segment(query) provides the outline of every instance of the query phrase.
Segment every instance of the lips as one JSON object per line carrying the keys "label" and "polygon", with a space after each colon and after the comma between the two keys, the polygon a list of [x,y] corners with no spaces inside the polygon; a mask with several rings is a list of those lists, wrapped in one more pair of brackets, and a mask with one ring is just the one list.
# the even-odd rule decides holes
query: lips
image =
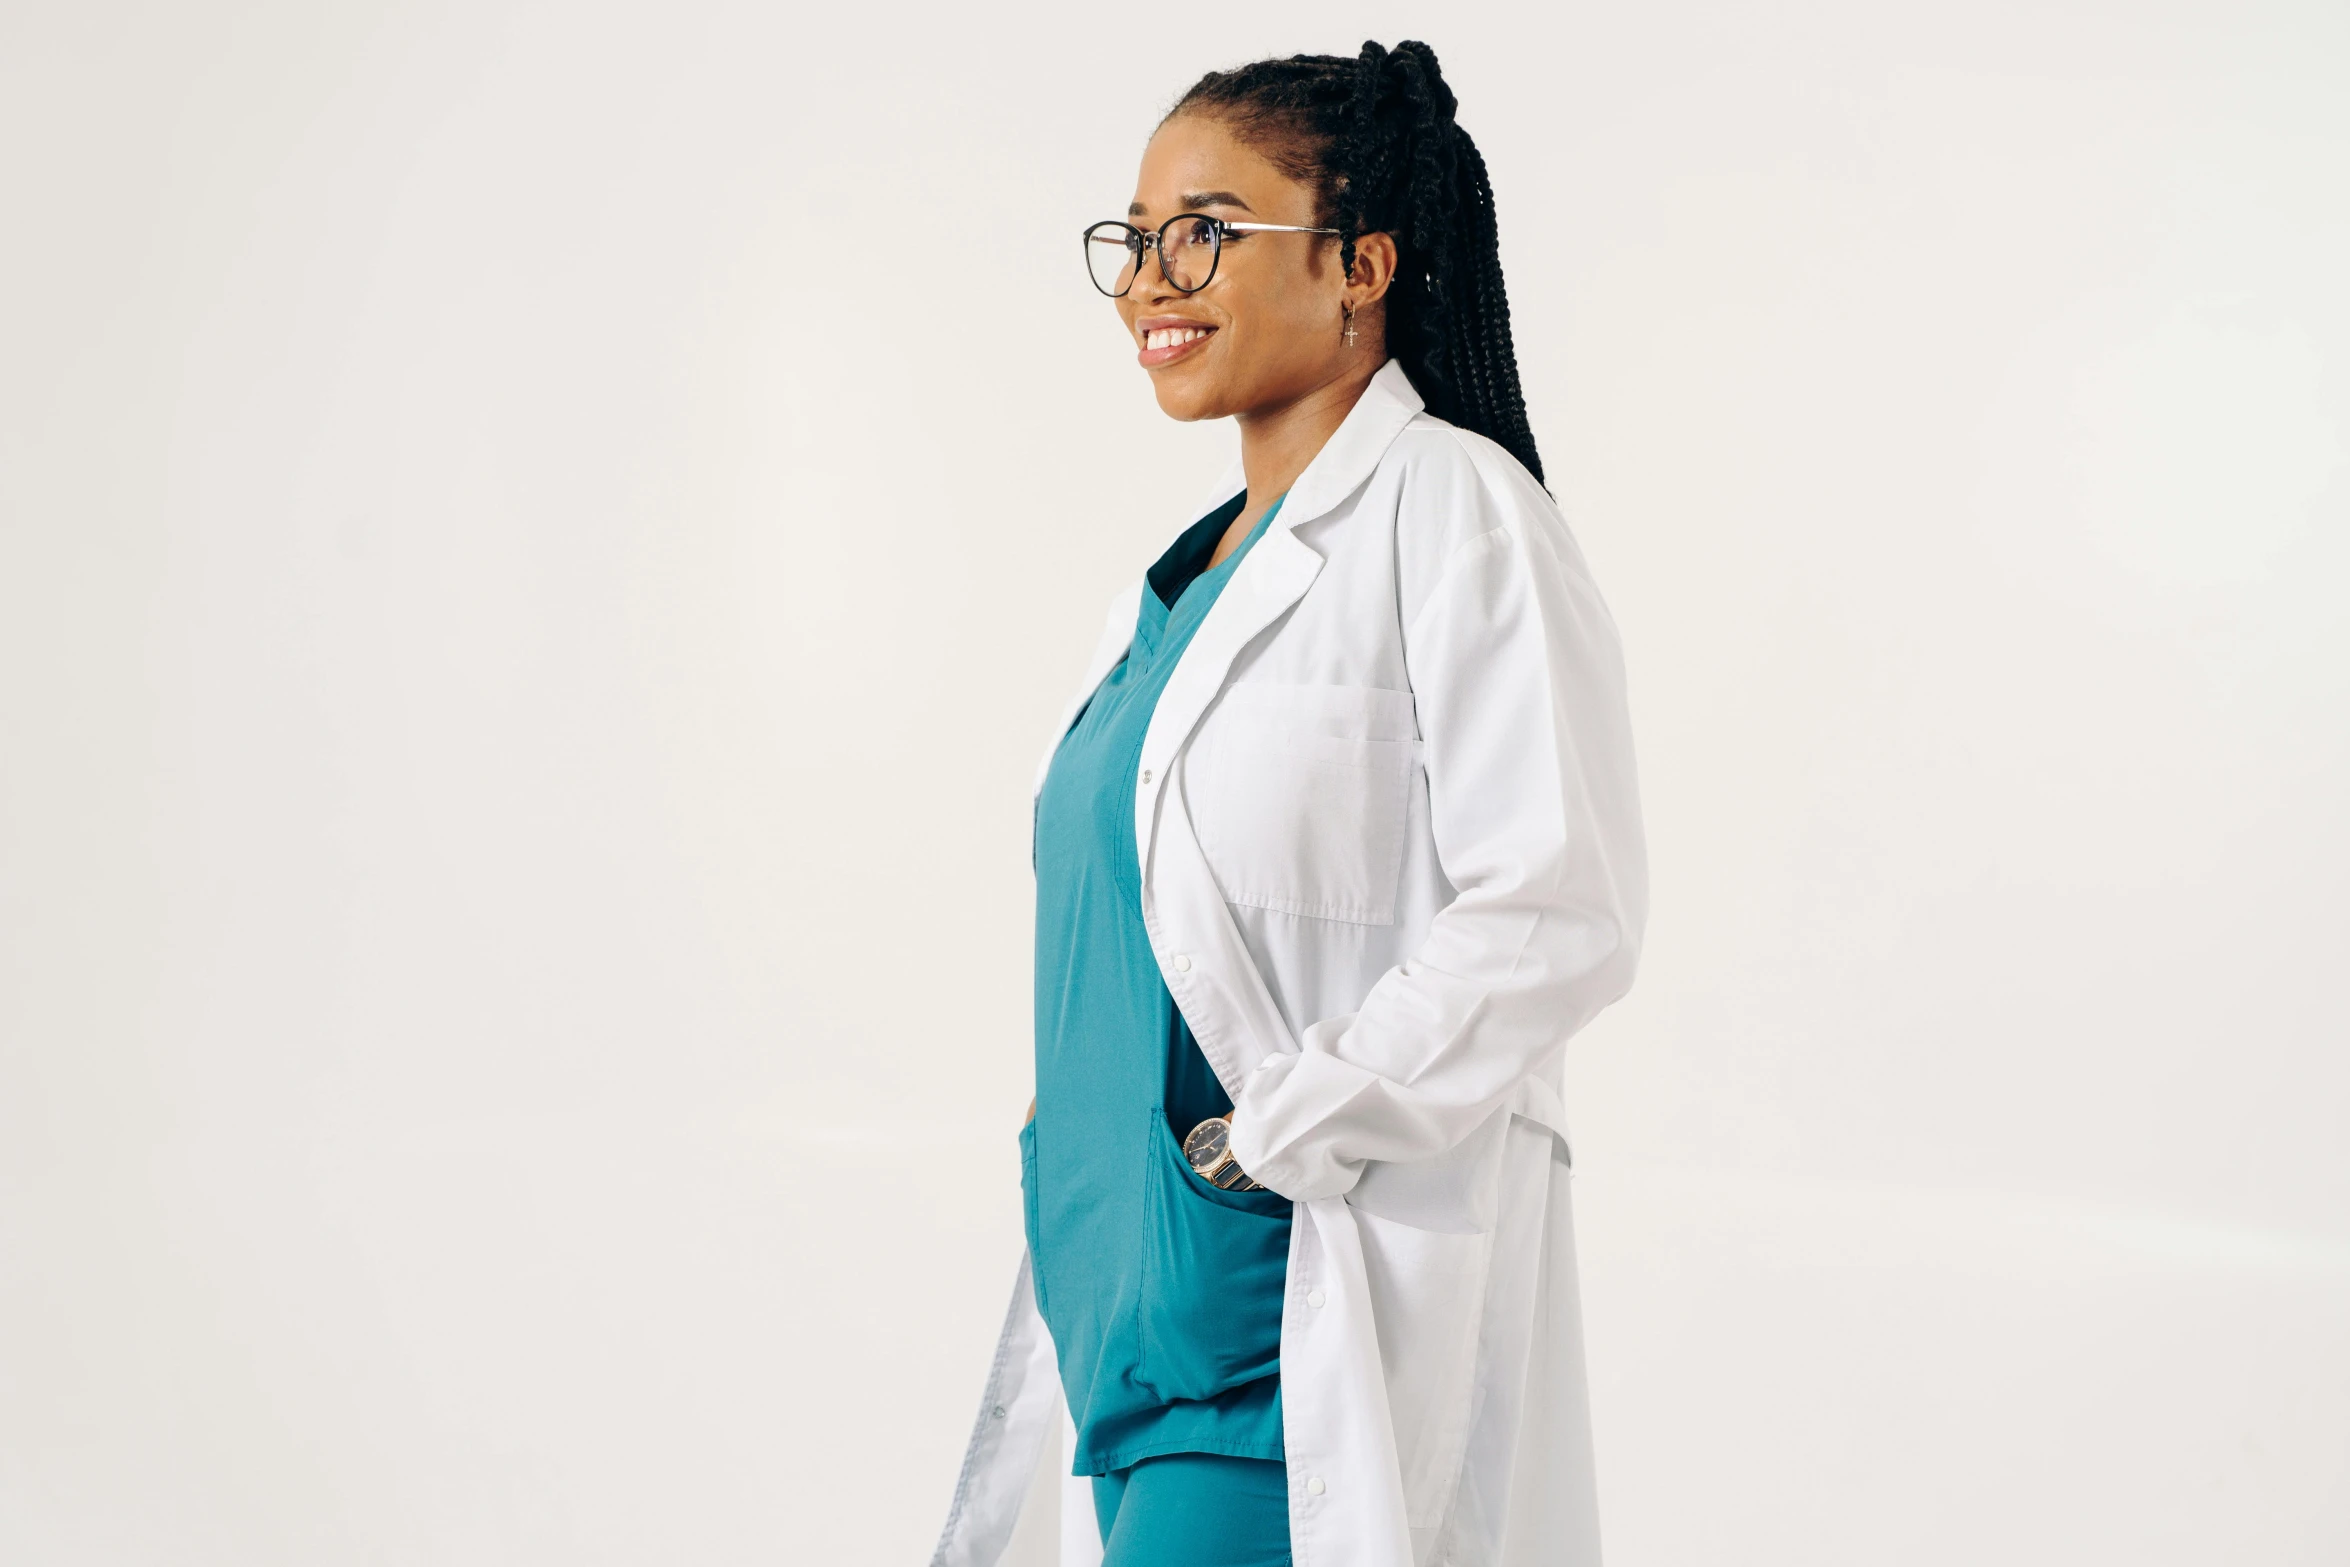
{"label": "lips", "polygon": [[1155,369],[1175,362],[1201,349],[1218,329],[1205,323],[1177,318],[1145,318],[1135,325],[1143,344],[1137,360],[1145,369]]}

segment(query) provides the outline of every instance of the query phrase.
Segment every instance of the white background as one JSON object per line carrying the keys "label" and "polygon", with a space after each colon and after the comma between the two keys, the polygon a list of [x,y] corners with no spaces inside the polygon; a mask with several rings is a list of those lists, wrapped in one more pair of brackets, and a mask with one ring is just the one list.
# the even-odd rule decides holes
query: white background
{"label": "white background", "polygon": [[1320,7],[1273,3],[1044,8],[542,3],[143,6],[9,1],[0,12],[0,1560],[20,1564],[917,1563],[941,1517],[1019,1241],[1014,1132],[1029,1093],[1029,773],[1115,590],[1166,544],[1233,437],[1164,421],[1077,257],[1081,224],[1122,210],[1154,114],[1204,67],[1413,35],[1435,43],[1495,173],[1523,372],[1544,457],[1627,638],[1654,860],[1654,926],[1638,987],[1569,1051],[1603,1514],[1613,1567],[2350,1561],[2350,812],[2350,12],[2324,3]]}

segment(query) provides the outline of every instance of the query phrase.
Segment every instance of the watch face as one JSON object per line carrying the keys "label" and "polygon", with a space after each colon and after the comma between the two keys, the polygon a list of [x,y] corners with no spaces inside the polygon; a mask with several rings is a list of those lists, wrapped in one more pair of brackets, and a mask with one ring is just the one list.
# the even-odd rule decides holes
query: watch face
{"label": "watch face", "polygon": [[1228,1151],[1229,1123],[1220,1116],[1203,1121],[1188,1134],[1184,1144],[1185,1157],[1195,1170],[1205,1174],[1225,1159]]}

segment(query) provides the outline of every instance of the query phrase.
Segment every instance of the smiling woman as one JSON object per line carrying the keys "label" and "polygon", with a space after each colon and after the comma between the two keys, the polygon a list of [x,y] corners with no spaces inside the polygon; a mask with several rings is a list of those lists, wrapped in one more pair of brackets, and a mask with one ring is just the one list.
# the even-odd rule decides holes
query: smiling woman
{"label": "smiling woman", "polygon": [[1390,1567],[1596,1561],[1558,1073],[1565,1039],[1630,985],[1645,913],[1645,864],[1615,628],[1546,490],[1519,391],[1487,174],[1425,44],[1253,63],[1197,82],[1151,136],[1127,215],[1084,231],[1087,270],[1120,312],[1165,413],[1235,420],[1241,453],[1213,500],[1121,595],[1035,776],[1036,1100],[1020,1133],[1027,1251],[936,1563],[976,1567],[999,1560],[1057,1398],[1066,1404],[1074,1485],[1063,1563]]}

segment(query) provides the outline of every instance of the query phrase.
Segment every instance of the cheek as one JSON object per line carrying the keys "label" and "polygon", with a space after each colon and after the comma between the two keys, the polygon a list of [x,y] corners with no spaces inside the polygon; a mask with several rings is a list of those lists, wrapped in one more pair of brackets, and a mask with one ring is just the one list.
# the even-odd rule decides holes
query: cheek
{"label": "cheek", "polygon": [[1315,359],[1322,349],[1323,319],[1327,307],[1316,291],[1301,286],[1270,291],[1259,302],[1250,324],[1252,357],[1267,365]]}
{"label": "cheek", "polygon": [[1312,349],[1329,308],[1319,291],[1305,280],[1266,280],[1234,305],[1231,314],[1237,337],[1253,361],[1274,362]]}

